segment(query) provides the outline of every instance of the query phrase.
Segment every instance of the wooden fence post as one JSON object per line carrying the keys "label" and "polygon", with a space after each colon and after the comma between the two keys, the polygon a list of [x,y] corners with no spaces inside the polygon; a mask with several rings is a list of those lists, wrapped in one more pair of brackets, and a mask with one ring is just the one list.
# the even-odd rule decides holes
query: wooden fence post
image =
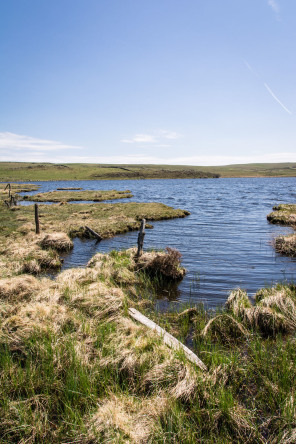
{"label": "wooden fence post", "polygon": [[138,233],[138,246],[137,257],[141,256],[143,252],[143,248],[145,233],[145,226],[146,220],[144,219],[142,219],[139,235]]}
{"label": "wooden fence post", "polygon": [[11,185],[9,182],[4,189],[4,191],[8,188],[9,191],[7,192],[9,192],[8,197],[10,197],[11,193]]}
{"label": "wooden fence post", "polygon": [[39,218],[38,209],[38,204],[35,203],[34,205],[35,209],[35,220],[36,230],[36,234],[40,234]]}

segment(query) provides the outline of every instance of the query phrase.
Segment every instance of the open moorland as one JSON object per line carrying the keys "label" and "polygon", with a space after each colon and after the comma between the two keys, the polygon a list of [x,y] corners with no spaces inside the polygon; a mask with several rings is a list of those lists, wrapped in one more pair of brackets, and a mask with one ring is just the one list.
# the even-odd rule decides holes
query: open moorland
{"label": "open moorland", "polygon": [[[253,299],[238,288],[231,292],[224,307],[214,311],[205,311],[202,305],[193,307],[180,304],[178,311],[157,312],[155,301],[157,287],[167,288],[182,279],[185,272],[178,251],[168,248],[163,252],[150,251],[137,256],[136,249],[95,255],[85,267],[61,271],[53,281],[46,273],[50,270],[61,267],[60,252],[73,249],[73,236],[88,236],[85,225],[89,225],[104,237],[139,228],[141,219],[155,220],[186,216],[188,212],[157,204],[117,203],[39,205],[41,234],[35,234],[33,206],[7,206],[0,195],[0,443],[119,443],[147,444],[152,443],[293,443],[296,439],[296,405],[295,390],[296,368],[296,289],[294,285],[280,285],[259,290]],[[137,310],[155,322],[184,344],[188,344],[201,361],[202,366],[192,363],[182,348],[169,347],[160,336],[131,317],[132,308]]]}
{"label": "open moorland", "polygon": [[5,181],[52,180],[93,180],[116,179],[157,179],[186,178],[209,178],[218,177],[218,175],[210,172],[201,171],[200,167],[156,165],[110,165],[88,164],[61,164],[39,163],[28,163],[0,162],[0,181]]}
{"label": "open moorland", "polygon": [[194,178],[233,177],[286,177],[296,176],[296,165],[292,163],[250,164],[205,167],[197,166],[155,165],[113,165],[91,164],[60,164],[42,163],[0,162],[0,181],[11,181],[46,180],[92,180],[115,179],[161,179]]}

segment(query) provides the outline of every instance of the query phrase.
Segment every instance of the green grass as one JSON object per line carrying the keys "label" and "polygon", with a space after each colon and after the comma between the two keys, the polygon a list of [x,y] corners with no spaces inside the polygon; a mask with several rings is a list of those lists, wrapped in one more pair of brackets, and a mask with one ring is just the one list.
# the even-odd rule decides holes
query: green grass
{"label": "green grass", "polygon": [[156,179],[160,178],[164,179],[169,178],[200,178],[215,177],[214,173],[202,171],[201,167],[187,166],[148,165],[111,165],[89,164],[65,164],[61,165],[46,163],[27,163],[5,162],[0,162],[0,181],[41,180],[88,180],[121,179]]}
{"label": "green grass", "polygon": [[98,190],[94,190],[92,191],[88,190],[86,191],[56,191],[41,193],[29,196],[24,196],[25,200],[37,202],[58,202],[81,201],[94,201],[98,202],[108,200],[112,200],[129,198],[134,197],[129,190],[124,191],[110,190],[106,191]]}

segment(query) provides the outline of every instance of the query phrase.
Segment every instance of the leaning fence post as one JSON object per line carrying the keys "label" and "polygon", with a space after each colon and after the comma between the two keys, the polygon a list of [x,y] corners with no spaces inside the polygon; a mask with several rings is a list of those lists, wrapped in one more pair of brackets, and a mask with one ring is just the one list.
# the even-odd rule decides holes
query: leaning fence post
{"label": "leaning fence post", "polygon": [[34,205],[35,209],[35,220],[36,230],[36,234],[39,234],[40,232],[39,219],[38,208],[38,204],[35,203]]}
{"label": "leaning fence post", "polygon": [[11,185],[9,182],[4,189],[4,191],[8,188],[9,191],[7,192],[9,192],[8,197],[10,197],[11,193]]}
{"label": "leaning fence post", "polygon": [[144,219],[142,219],[139,235],[138,233],[138,246],[137,257],[141,256],[141,255],[143,252],[143,248],[145,233],[145,226],[146,220]]}

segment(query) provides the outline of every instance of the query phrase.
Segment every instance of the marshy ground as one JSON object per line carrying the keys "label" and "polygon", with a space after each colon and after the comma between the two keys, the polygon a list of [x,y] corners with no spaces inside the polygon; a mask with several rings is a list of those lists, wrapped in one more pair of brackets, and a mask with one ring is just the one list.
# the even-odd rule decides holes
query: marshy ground
{"label": "marshy ground", "polygon": [[[267,216],[268,221],[274,223],[292,227],[295,231],[296,227],[296,204],[281,204],[273,208],[274,211]],[[296,233],[284,236],[278,236],[275,241],[275,248],[279,253],[294,257],[296,256]]]}
{"label": "marshy ground", "polygon": [[[175,312],[158,312],[155,307],[155,288],[169,285],[175,279],[181,279],[184,273],[178,252],[169,249],[164,252],[146,252],[137,260],[134,249],[106,254],[96,254],[85,267],[62,271],[54,281],[42,275],[42,271],[58,265],[60,251],[72,249],[71,235],[86,235],[81,227],[87,224],[106,237],[131,229],[138,229],[142,218],[153,219],[183,217],[189,213],[159,204],[84,204],[40,205],[41,235],[34,234],[32,207],[16,207],[10,210],[0,201],[1,244],[0,257],[0,443],[7,443],[186,443],[293,443],[296,439],[296,404],[295,395],[296,361],[295,333],[296,327],[296,286],[282,285],[259,290],[253,301],[244,291],[237,289],[231,292],[225,306],[213,312],[204,311],[203,306],[191,307],[184,305]],[[156,322],[183,342],[189,344],[209,370],[203,371],[188,362],[182,352],[169,349],[158,336],[131,318],[128,313],[130,306],[135,308]]]}

